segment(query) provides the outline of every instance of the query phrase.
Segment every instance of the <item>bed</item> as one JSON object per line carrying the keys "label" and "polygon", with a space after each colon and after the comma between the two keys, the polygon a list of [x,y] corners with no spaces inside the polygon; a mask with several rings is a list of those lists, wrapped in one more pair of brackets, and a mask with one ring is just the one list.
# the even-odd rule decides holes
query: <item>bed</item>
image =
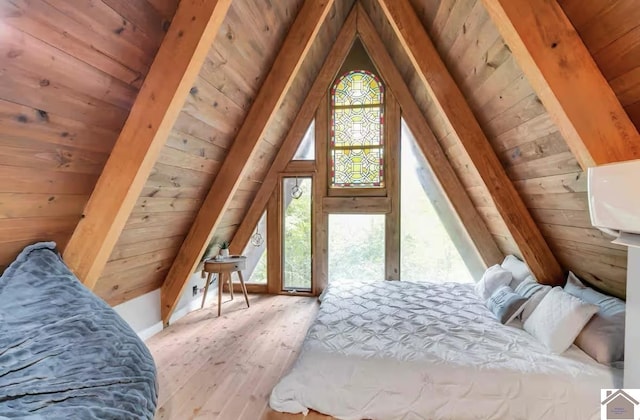
{"label": "bed", "polygon": [[529,334],[517,326],[504,326],[495,319],[469,285],[451,283],[439,284],[382,281],[374,283],[345,283],[332,285],[325,291],[317,318],[310,327],[297,360],[288,374],[284,376],[272,391],[269,404],[276,412],[305,413],[310,409],[342,419],[558,419],[600,419],[600,388],[621,388],[623,371],[599,364],[574,345],[562,355],[552,355]]}
{"label": "bed", "polygon": [[55,249],[55,243],[47,242],[27,246],[0,278],[0,419],[84,419],[150,419],[154,417],[157,399],[157,382],[155,364],[147,348],[125,321],[103,301],[82,285],[66,266]]}

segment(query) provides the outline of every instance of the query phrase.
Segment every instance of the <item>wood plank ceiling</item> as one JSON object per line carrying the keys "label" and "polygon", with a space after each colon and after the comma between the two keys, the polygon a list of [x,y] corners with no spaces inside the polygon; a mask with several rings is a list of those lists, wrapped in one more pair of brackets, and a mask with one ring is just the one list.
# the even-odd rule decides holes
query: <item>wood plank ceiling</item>
{"label": "wood plank ceiling", "polygon": [[[226,19],[162,153],[127,224],[96,288],[96,293],[113,305],[157,288],[162,284],[206,194],[262,83],[302,2],[298,0],[272,2],[263,0],[233,1]],[[293,83],[289,93],[263,137],[242,181],[213,236],[216,241],[230,239],[240,223],[270,166],[291,123],[351,7],[352,1],[342,1],[332,8],[326,21]]]}
{"label": "wood plank ceiling", "polygon": [[[592,227],[589,220],[585,175],[539,99],[534,92],[480,1],[444,0],[440,1],[412,0],[413,5],[451,73],[462,91],[511,179],[520,193],[548,243],[563,266],[574,271],[599,287],[621,296],[625,293],[626,269],[626,248],[611,244],[608,237]],[[408,83],[416,94],[419,104],[438,138],[503,252],[521,255],[504,222],[500,217],[476,170],[466,156],[459,140],[448,129],[435,104],[431,102],[379,6],[376,0],[364,0],[363,3]],[[640,64],[638,58],[626,65]]]}
{"label": "wood plank ceiling", "polygon": [[[52,238],[63,248],[75,226],[116,139],[176,9],[177,0],[78,0],[14,0],[0,3],[0,183],[0,266],[8,264],[25,244]],[[512,56],[480,0],[410,0],[506,170],[561,264],[606,290],[624,296],[627,252],[589,225],[585,175]],[[189,96],[95,290],[113,305],[159,287],[252,102],[303,0],[234,0]],[[636,127],[640,127],[640,11],[635,0],[592,2],[559,0]],[[214,237],[228,240],[237,228],[354,1],[339,0],[333,8],[281,108],[263,140]],[[375,0],[362,2],[431,127],[503,253],[521,254],[471,162],[430,98]]]}
{"label": "wood plank ceiling", "polygon": [[38,240],[54,240],[63,248],[76,224],[141,86],[176,9],[178,0],[85,1],[71,2],[63,0],[17,0],[0,2],[0,165],[0,266],[6,266],[25,245]]}

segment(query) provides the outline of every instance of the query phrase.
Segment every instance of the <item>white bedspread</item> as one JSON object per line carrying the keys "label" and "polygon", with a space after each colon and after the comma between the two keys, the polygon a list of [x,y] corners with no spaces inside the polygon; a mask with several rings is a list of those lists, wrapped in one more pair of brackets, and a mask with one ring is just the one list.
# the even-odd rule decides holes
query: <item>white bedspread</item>
{"label": "white bedspread", "polygon": [[506,327],[497,322],[467,284],[422,284],[406,282],[379,282],[332,285],[324,296],[318,316],[308,331],[301,353],[289,374],[282,378],[271,394],[270,405],[274,410],[293,413],[306,412],[311,409],[343,419],[600,419],[600,389],[621,387],[623,371],[600,365],[574,346],[562,355],[552,355],[528,333],[516,327]]}

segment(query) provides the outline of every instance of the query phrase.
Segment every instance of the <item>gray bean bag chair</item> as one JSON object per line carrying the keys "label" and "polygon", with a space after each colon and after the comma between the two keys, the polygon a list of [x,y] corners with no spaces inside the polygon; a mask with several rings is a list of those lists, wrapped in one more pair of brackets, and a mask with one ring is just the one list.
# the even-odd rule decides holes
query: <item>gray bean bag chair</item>
{"label": "gray bean bag chair", "polygon": [[25,248],[0,278],[0,419],[153,419],[157,398],[156,370],[151,354],[133,330],[103,301],[82,285],[66,266],[55,249],[55,242],[33,244]]}

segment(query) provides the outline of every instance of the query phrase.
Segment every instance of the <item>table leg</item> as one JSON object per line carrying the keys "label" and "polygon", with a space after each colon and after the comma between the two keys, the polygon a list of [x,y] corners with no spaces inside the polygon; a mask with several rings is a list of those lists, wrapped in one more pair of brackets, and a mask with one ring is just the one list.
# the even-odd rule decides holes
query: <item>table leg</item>
{"label": "table leg", "polygon": [[241,271],[237,271],[240,281],[241,286],[245,299],[248,309],[250,306],[247,291],[246,286],[244,281],[243,276]]}
{"label": "table leg", "polygon": [[220,317],[221,313],[222,294],[223,288],[223,273],[218,273],[218,317]]}
{"label": "table leg", "polygon": [[230,271],[228,274],[228,284],[231,300],[234,300],[233,285],[232,277],[232,273]]}
{"label": "table leg", "polygon": [[207,293],[209,286],[211,280],[212,274],[210,271],[207,276],[205,288],[202,301],[201,308],[201,310],[204,306],[206,298]]}

